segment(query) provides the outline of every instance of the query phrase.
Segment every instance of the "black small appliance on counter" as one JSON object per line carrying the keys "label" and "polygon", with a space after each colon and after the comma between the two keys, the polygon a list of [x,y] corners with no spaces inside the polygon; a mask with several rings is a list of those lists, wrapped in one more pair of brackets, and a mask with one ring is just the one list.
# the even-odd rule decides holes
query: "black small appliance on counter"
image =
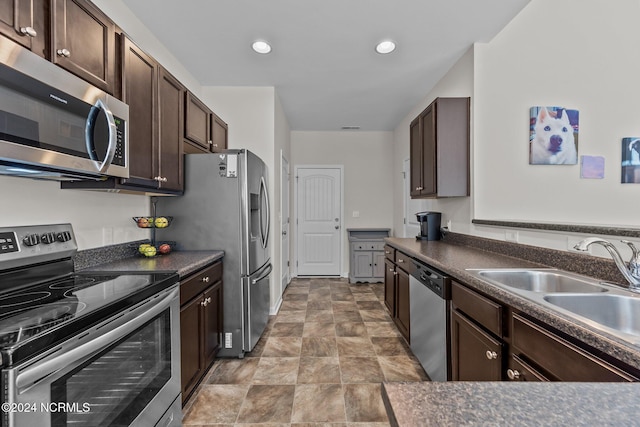
{"label": "black small appliance on counter", "polygon": [[426,211],[422,212],[416,213],[417,220],[420,224],[420,234],[415,238],[422,240],[441,240],[441,212]]}

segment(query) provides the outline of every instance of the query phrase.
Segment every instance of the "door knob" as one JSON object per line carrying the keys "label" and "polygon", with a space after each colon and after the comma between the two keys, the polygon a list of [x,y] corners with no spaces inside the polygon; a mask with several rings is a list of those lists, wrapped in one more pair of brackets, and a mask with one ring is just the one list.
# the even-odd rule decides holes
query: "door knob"
{"label": "door knob", "polygon": [[337,225],[336,224],[335,229],[339,229],[339,225]]}
{"label": "door knob", "polygon": [[287,231],[285,230],[283,230],[282,233],[283,236],[286,236],[287,235]]}

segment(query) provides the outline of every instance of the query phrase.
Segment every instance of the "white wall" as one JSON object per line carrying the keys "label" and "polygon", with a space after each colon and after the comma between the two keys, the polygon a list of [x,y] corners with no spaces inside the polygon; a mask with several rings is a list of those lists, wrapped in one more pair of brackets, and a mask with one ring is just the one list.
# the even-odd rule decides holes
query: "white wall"
{"label": "white wall", "polygon": [[[394,132],[395,154],[394,169],[402,172],[402,162],[409,154],[409,122],[436,96],[472,96],[472,195],[469,199],[426,201],[424,207],[444,212],[443,220],[453,219],[453,231],[561,250],[567,250],[586,235],[578,234],[471,225],[473,218],[638,227],[640,223],[636,207],[640,186],[620,183],[621,138],[640,135],[640,108],[633,96],[640,87],[635,71],[640,67],[640,36],[634,28],[635,20],[640,14],[640,3],[636,0],[619,0],[614,7],[599,0],[568,1],[534,0],[489,43],[475,45],[448,73],[427,97],[407,115]],[[528,166],[529,108],[537,105],[559,105],[580,111],[579,155],[597,155],[606,157],[605,179],[600,180],[580,179],[579,166]],[[395,174],[395,204],[394,223],[397,231],[402,223],[401,176]],[[608,257],[606,251],[593,247],[593,255]],[[628,250],[623,244],[617,244],[626,258]]]}
{"label": "white wall", "polygon": [[129,241],[149,238],[149,232],[136,226],[132,219],[133,216],[149,215],[149,199],[145,196],[74,190],[61,190],[59,182],[41,181],[25,178],[0,176],[0,195],[2,199],[2,214],[0,214],[0,227],[44,224],[71,223],[78,242],[78,246],[80,250]]}
{"label": "white wall", "polygon": [[[403,195],[406,191],[404,186],[408,186],[408,176],[406,182],[403,178],[403,162],[409,158],[409,143],[410,139],[409,126],[412,120],[418,115],[437,97],[471,97],[471,118],[473,126],[473,64],[474,56],[473,49],[469,49],[457,62],[452,68],[425,97],[422,102],[413,108],[396,128],[393,134],[394,146],[394,156],[393,161],[394,226],[395,236],[402,237],[417,235],[417,230],[411,230],[405,236],[403,220],[405,213],[405,208]],[[469,232],[470,226],[472,199],[468,197],[457,197],[442,199],[412,199],[407,212],[409,220],[415,221],[414,213],[429,210],[442,212],[442,223],[443,227],[450,219],[452,230],[458,232]],[[471,145],[473,148],[473,130],[471,136]],[[473,155],[471,161],[473,165]]]}
{"label": "white wall", "polygon": [[[348,243],[345,229],[359,227],[393,228],[393,163],[392,132],[317,132],[291,131],[291,165],[293,174],[295,166],[308,165],[344,165],[344,213],[343,230],[345,234],[342,257],[343,275],[348,275]],[[296,238],[295,228],[292,223],[292,241]],[[292,189],[292,210],[294,210],[295,197]],[[359,218],[352,217],[353,211],[359,211]]]}

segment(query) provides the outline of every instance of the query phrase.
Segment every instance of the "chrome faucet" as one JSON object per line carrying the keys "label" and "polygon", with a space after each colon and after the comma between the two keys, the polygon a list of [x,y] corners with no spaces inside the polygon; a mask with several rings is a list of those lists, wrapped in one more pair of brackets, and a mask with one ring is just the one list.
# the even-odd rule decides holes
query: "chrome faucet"
{"label": "chrome faucet", "polygon": [[609,252],[618,268],[622,274],[629,283],[629,289],[635,292],[640,292],[640,252],[633,243],[627,240],[621,240],[621,242],[626,244],[632,249],[632,256],[627,266],[615,246],[608,241],[600,238],[588,238],[583,240],[574,246],[574,249],[580,251],[587,251],[589,246],[594,243],[602,245]]}

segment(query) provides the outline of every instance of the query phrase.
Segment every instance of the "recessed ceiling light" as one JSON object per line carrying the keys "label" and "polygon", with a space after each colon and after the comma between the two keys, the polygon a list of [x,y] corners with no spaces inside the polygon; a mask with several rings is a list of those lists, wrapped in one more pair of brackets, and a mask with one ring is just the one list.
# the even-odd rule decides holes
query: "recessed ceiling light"
{"label": "recessed ceiling light", "polygon": [[386,54],[390,53],[394,51],[396,47],[396,45],[393,41],[389,40],[385,40],[377,44],[375,49],[377,53],[382,54]]}
{"label": "recessed ceiling light", "polygon": [[253,50],[258,53],[263,54],[267,54],[271,52],[271,45],[265,41],[261,40],[256,40],[252,45]]}

